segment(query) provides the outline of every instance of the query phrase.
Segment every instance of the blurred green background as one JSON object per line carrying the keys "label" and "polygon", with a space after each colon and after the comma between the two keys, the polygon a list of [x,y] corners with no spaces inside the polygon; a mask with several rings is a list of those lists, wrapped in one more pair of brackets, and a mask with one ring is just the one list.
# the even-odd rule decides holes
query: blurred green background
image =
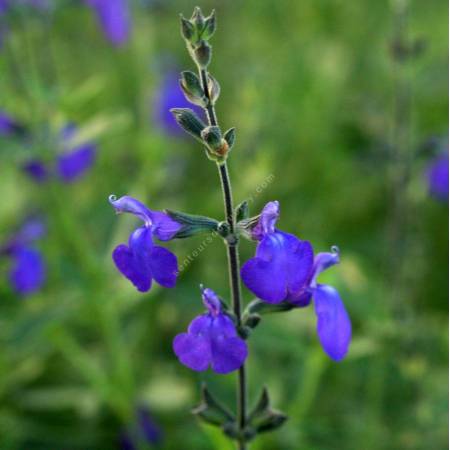
{"label": "blurred green background", "polygon": [[[265,318],[250,340],[249,379],[251,404],[265,383],[270,389],[275,407],[287,412],[291,419],[279,431],[256,438],[250,450],[318,450],[447,449],[448,434],[448,206],[429,196],[424,173],[432,153],[421,150],[430,137],[448,135],[448,4],[444,0],[418,1],[263,0],[205,1],[200,4],[205,12],[217,8],[219,28],[213,39],[214,53],[211,71],[223,89],[216,109],[223,127],[237,127],[237,141],[229,162],[236,202],[249,198],[254,215],[269,200],[279,199],[281,206],[280,228],[311,241],[317,251],[327,251],[334,243],[341,248],[342,263],[322,278],[338,288],[352,319],[354,336],[348,357],[338,365],[326,358],[315,335],[315,315],[311,307]],[[199,424],[188,410],[198,402],[201,381],[206,380],[214,393],[234,408],[235,375],[196,374],[178,363],[170,343],[202,309],[198,286],[201,282],[228,297],[225,248],[218,238],[184,270],[175,289],[155,288],[141,295],[114,268],[110,255],[115,245],[126,241],[137,222],[133,217],[116,217],[107,201],[108,194],[133,195],[155,209],[168,208],[220,218],[224,215],[217,170],[194,141],[166,134],[152,118],[154,103],[168,60],[181,70],[194,68],[179,34],[178,12],[189,17],[197,1],[131,1],[133,27],[129,41],[119,49],[108,44],[89,8],[79,1],[57,1],[52,11],[35,13],[25,8],[9,17],[0,55],[0,107],[29,127],[36,138],[27,143],[13,137],[0,138],[0,238],[4,243],[30,211],[38,211],[48,222],[48,235],[39,242],[48,267],[48,280],[40,292],[22,299],[8,285],[8,260],[0,259],[0,450],[117,450],[119,430],[133,422],[135,405],[146,405],[165,436],[158,449],[233,449],[217,429]],[[69,186],[55,181],[36,186],[20,169],[26,159],[55,151],[47,136],[70,120],[78,124],[82,134],[98,144],[98,158],[90,173]],[[204,236],[168,244],[181,261],[202,243]],[[416,54],[404,59],[392,52],[393,41],[399,38],[418,47]],[[241,255],[243,262],[253,254],[254,245],[243,241]],[[244,289],[246,302],[253,297]]]}

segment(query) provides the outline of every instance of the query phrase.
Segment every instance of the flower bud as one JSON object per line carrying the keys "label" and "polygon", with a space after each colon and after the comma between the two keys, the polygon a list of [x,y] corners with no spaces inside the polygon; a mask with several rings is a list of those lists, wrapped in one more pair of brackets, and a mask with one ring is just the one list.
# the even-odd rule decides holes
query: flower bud
{"label": "flower bud", "polygon": [[212,49],[210,45],[204,40],[201,40],[198,46],[195,47],[193,51],[193,55],[196,63],[202,68],[206,68],[209,64],[211,60],[212,53]]}
{"label": "flower bud", "polygon": [[220,159],[226,157],[229,148],[227,142],[223,138],[219,127],[215,126],[209,126],[204,129],[201,134],[203,141],[208,148],[210,152],[210,156],[214,158],[217,157]]}
{"label": "flower bud", "polygon": [[196,27],[198,34],[201,35],[205,26],[205,18],[200,8],[201,7],[195,7],[194,10],[193,15],[192,15],[190,20],[192,24]]}
{"label": "flower bud", "polygon": [[195,28],[193,24],[188,20],[181,15],[180,14],[181,33],[182,37],[187,41],[191,42],[193,39],[195,35]]}
{"label": "flower bud", "polygon": [[201,134],[202,138],[205,142],[212,150],[216,150],[218,148],[222,145],[222,135],[219,127],[217,126],[209,126],[204,129],[203,130]]}
{"label": "flower bud", "polygon": [[180,86],[187,100],[194,104],[202,107],[206,107],[208,103],[208,100],[205,95],[199,79],[196,74],[190,71],[185,71],[181,73]]}
{"label": "flower bud", "polygon": [[174,108],[169,111],[174,115],[175,119],[181,128],[189,134],[199,140],[203,142],[201,134],[206,126],[194,112],[194,111],[188,108]]}

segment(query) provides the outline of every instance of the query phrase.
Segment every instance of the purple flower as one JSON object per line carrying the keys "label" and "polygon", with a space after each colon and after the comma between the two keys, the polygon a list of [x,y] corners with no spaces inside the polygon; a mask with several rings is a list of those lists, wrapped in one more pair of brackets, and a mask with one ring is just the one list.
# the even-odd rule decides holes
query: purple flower
{"label": "purple flower", "polygon": [[74,146],[70,143],[76,134],[76,127],[72,124],[68,124],[61,130],[60,137],[61,144],[63,148],[63,152],[59,154],[53,164],[47,164],[43,161],[39,159],[32,159],[26,162],[23,166],[24,172],[32,179],[38,183],[46,182],[52,176],[56,176],[65,183],[72,183],[80,178],[91,168],[95,161],[96,155],[96,146],[91,142],[84,143]]}
{"label": "purple flower", "polygon": [[279,231],[274,227],[279,215],[279,202],[270,202],[264,207],[258,223],[252,231],[253,237],[259,241],[255,257],[246,262],[241,269],[241,276],[244,283],[255,295],[266,302],[275,304],[286,301],[298,307],[308,306],[313,298],[317,320],[317,332],[324,351],[334,360],[339,361],[346,355],[351,338],[351,323],[342,301],[337,291],[330,286],[317,284],[317,276],[329,267],[339,262],[339,255],[337,250],[331,253],[319,253],[314,258],[311,244],[307,241],[303,241],[292,235]]}
{"label": "purple flower", "polygon": [[235,326],[230,317],[223,312],[220,300],[211,288],[202,290],[203,303],[207,309],[206,313],[195,318],[189,325],[188,332],[177,335],[173,342],[173,349],[181,363],[195,371],[206,371],[210,365],[216,373],[226,374],[241,367],[248,355],[247,343],[238,336]]}
{"label": "purple flower", "polygon": [[449,195],[449,163],[448,146],[446,151],[438,155],[429,166],[426,172],[429,190],[430,194],[436,198],[443,201],[448,201]]}
{"label": "purple flower", "polygon": [[154,100],[153,111],[154,120],[161,129],[168,134],[174,136],[183,136],[185,135],[184,131],[180,128],[170,110],[173,108],[190,108],[196,111],[201,116],[203,116],[203,111],[198,107],[190,103],[185,97],[180,87],[179,82],[180,75],[177,71],[171,70],[166,73],[164,77]]}
{"label": "purple flower", "polygon": [[92,8],[96,15],[103,32],[109,41],[115,46],[121,46],[127,41],[131,30],[131,20],[128,2],[128,0],[86,0],[88,5]]}
{"label": "purple flower", "polygon": [[13,289],[20,294],[27,295],[37,291],[41,288],[45,281],[46,277],[46,270],[44,261],[40,252],[32,247],[33,242],[42,237],[46,231],[45,226],[40,220],[28,220],[19,231],[9,239],[7,243],[0,248],[0,255],[9,257],[12,262],[12,267],[9,273],[9,280]]}
{"label": "purple flower", "polygon": [[64,182],[69,183],[74,181],[81,177],[94,163],[96,154],[95,144],[89,143],[79,146],[72,150],[59,155],[57,159],[57,171],[58,175]]}
{"label": "purple flower", "polygon": [[162,433],[160,428],[153,419],[148,408],[142,406],[136,409],[136,423],[130,428],[132,429],[125,430],[120,434],[119,441],[119,448],[122,450],[137,450],[140,443],[145,443],[151,445],[156,445],[160,443],[162,439]]}
{"label": "purple flower", "polygon": [[13,262],[13,266],[10,272],[9,278],[12,286],[19,294],[26,295],[33,293],[40,289],[44,282],[46,277],[45,265],[41,253],[35,249],[26,247],[22,247],[12,252]]}
{"label": "purple flower", "polygon": [[[21,135],[25,132],[24,126],[17,121],[4,111],[0,111],[0,136],[4,136]],[[1,3],[0,5],[0,12],[1,10]]]}
{"label": "purple flower", "polygon": [[118,199],[113,195],[108,199],[118,213],[128,212],[138,217],[144,222],[144,226],[138,228],[130,235],[128,245],[121,244],[114,249],[112,257],[119,271],[132,282],[137,289],[142,292],[150,291],[153,279],[162,286],[170,288],[175,286],[178,273],[176,256],[165,248],[153,244],[153,236],[162,241],[166,241],[172,239],[182,226],[163,212],[157,211],[152,211],[139,201],[129,196],[124,196]]}
{"label": "purple flower", "polygon": [[258,224],[253,231],[254,236],[259,242],[256,252],[256,256],[245,263],[240,272],[244,283],[255,295],[269,303],[280,303],[293,297],[307,282],[313,262],[313,250],[311,244],[307,241],[302,241],[295,236],[275,229],[275,224],[279,214],[279,202],[270,202],[264,207]]}
{"label": "purple flower", "polygon": [[44,163],[37,159],[33,159],[28,161],[24,164],[22,168],[27,175],[37,183],[42,183],[48,180],[49,172],[47,168]]}

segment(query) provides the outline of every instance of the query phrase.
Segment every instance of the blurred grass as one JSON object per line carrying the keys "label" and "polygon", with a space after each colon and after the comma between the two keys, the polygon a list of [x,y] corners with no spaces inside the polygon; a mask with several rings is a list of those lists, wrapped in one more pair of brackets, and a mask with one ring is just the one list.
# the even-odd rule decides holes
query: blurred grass
{"label": "blurred grass", "polygon": [[[0,277],[0,450],[115,449],[119,430],[131,417],[135,403],[146,403],[165,432],[164,449],[230,449],[228,442],[216,430],[196,424],[188,409],[198,402],[200,382],[206,379],[215,393],[233,406],[235,377],[192,373],[178,363],[171,350],[171,340],[202,309],[197,288],[201,281],[225,297],[228,293],[224,246],[217,239],[184,271],[175,290],[154,289],[141,296],[116,271],[109,256],[113,247],[127,238],[135,223],[134,218],[115,217],[106,200],[109,194],[129,194],[146,200],[153,209],[172,208],[221,218],[223,213],[217,173],[194,142],[165,135],[151,119],[152,101],[160,83],[162,62],[168,55],[183,69],[192,68],[179,35],[177,13],[189,14],[196,2],[179,0],[144,7],[133,2],[134,36],[122,50],[107,45],[88,9],[74,1],[56,9],[52,21],[32,14],[15,17],[0,54],[0,106],[30,126],[36,139],[27,146],[2,138],[0,150],[0,237],[6,238],[30,210],[41,211],[49,220],[49,236],[41,243],[50,269],[45,290],[23,301],[10,290],[5,276]],[[354,339],[348,359],[336,366],[323,356],[314,333],[315,322],[311,308],[265,319],[250,341],[249,377],[251,398],[254,402],[264,383],[270,388],[275,405],[292,416],[282,430],[255,440],[251,450],[416,449],[446,449],[448,428],[448,208],[428,197],[423,172],[427,158],[415,157],[406,196],[410,220],[402,232],[408,243],[401,268],[392,265],[386,228],[393,219],[389,196],[387,147],[392,140],[395,75],[389,48],[393,21],[392,2],[312,0],[298,1],[202,2],[205,11],[216,6],[219,19],[211,70],[223,88],[217,110],[224,127],[237,126],[237,142],[230,163],[236,201],[250,197],[254,214],[269,200],[279,199],[282,209],[280,227],[310,240],[318,252],[338,243],[342,251],[342,264],[326,277],[341,293],[354,323]],[[425,39],[425,53],[407,64],[401,75],[412,84],[411,154],[430,136],[448,134],[447,4],[443,0],[415,1],[410,2],[410,36]],[[99,142],[99,158],[92,172],[76,185],[35,187],[18,168],[27,157],[54,153],[51,136],[69,119],[80,125],[82,134]],[[203,241],[202,237],[169,244],[181,261]],[[400,285],[391,285],[386,275],[402,270]],[[255,247],[243,242],[242,259],[250,257]],[[407,314],[397,314],[397,304],[406,305]],[[1,274],[7,274],[6,262],[0,261]]]}

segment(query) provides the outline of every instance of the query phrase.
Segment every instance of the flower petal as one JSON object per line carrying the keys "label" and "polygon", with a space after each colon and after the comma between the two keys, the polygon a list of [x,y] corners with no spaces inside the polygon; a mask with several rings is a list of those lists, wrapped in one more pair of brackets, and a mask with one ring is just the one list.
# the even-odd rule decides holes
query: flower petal
{"label": "flower petal", "polygon": [[46,277],[45,265],[41,253],[34,249],[22,247],[13,254],[14,260],[14,265],[9,275],[10,281],[16,291],[21,294],[30,294],[40,289],[44,282]]}
{"label": "flower petal", "polygon": [[133,253],[130,248],[123,244],[121,244],[115,248],[112,256],[116,266],[121,273],[132,282],[135,287],[141,292],[147,292],[151,287],[152,282],[151,273],[145,268],[140,267],[135,258]]}
{"label": "flower petal", "polygon": [[38,183],[42,183],[46,181],[49,177],[49,172],[47,168],[43,162],[37,159],[32,159],[25,163],[22,167],[23,171],[34,181]]}
{"label": "flower petal", "polygon": [[208,368],[211,360],[211,348],[209,339],[201,335],[196,335],[187,333],[183,333],[176,336],[173,342],[173,349],[181,363],[195,371],[203,371]]}
{"label": "flower petal", "polygon": [[212,368],[216,373],[225,374],[231,372],[240,368],[245,361],[248,355],[248,350],[246,342],[243,339],[236,337],[227,338],[223,336],[216,337],[213,337],[211,342],[212,356]]}
{"label": "flower petal", "polygon": [[166,213],[159,211],[151,211],[151,219],[153,224],[152,229],[153,233],[159,240],[163,241],[167,241],[173,238],[176,233],[182,228],[182,225],[174,220],[168,215]]}
{"label": "flower petal", "polygon": [[152,225],[152,218],[151,220],[152,211],[148,209],[145,205],[136,199],[130,196],[123,196],[118,198],[114,195],[109,195],[109,202],[114,208],[118,214],[123,213],[130,213],[134,215],[143,220],[145,224],[149,226]]}
{"label": "flower petal", "polygon": [[260,215],[259,221],[256,225],[252,230],[252,237],[257,240],[261,240],[267,234],[275,232],[275,225],[279,217],[280,212],[279,205],[279,201],[273,201],[267,203],[264,207]]}
{"label": "flower petal", "polygon": [[153,278],[161,285],[168,288],[175,287],[178,273],[178,268],[177,259],[175,255],[167,249],[159,246],[154,246],[151,251],[150,258],[150,265]]}
{"label": "flower petal", "polygon": [[351,322],[344,305],[337,291],[333,287],[326,285],[318,285],[314,291],[314,304],[317,317],[317,332],[322,346],[324,350],[333,360],[338,361],[342,360],[348,352],[348,348],[351,340]]}
{"label": "flower petal", "polygon": [[320,273],[326,270],[330,267],[340,262],[340,257],[339,250],[335,245],[332,249],[332,252],[325,252],[319,253],[315,256],[314,260],[313,271],[311,279],[311,286],[315,287],[316,283],[316,279]]}
{"label": "flower petal", "polygon": [[121,46],[127,41],[130,33],[131,25],[131,19],[127,0],[87,0],[88,5],[93,9],[96,15],[103,32],[109,41],[115,46]]}
{"label": "flower petal", "polygon": [[86,144],[68,152],[64,153],[58,156],[57,163],[57,172],[60,178],[65,182],[70,182],[74,181],[83,175],[94,163],[96,150],[94,144]]}
{"label": "flower petal", "polygon": [[290,293],[294,293],[300,290],[310,276],[313,260],[313,252],[311,244],[306,241],[302,241],[290,234],[277,231],[265,236],[258,245],[255,258],[251,259],[244,264],[241,271],[241,276],[245,285],[258,297],[270,303],[279,303],[287,299]]}
{"label": "flower petal", "polygon": [[202,295],[203,303],[208,310],[208,311],[212,316],[216,317],[222,312],[222,307],[220,299],[216,293],[212,289],[206,288],[202,290]]}

